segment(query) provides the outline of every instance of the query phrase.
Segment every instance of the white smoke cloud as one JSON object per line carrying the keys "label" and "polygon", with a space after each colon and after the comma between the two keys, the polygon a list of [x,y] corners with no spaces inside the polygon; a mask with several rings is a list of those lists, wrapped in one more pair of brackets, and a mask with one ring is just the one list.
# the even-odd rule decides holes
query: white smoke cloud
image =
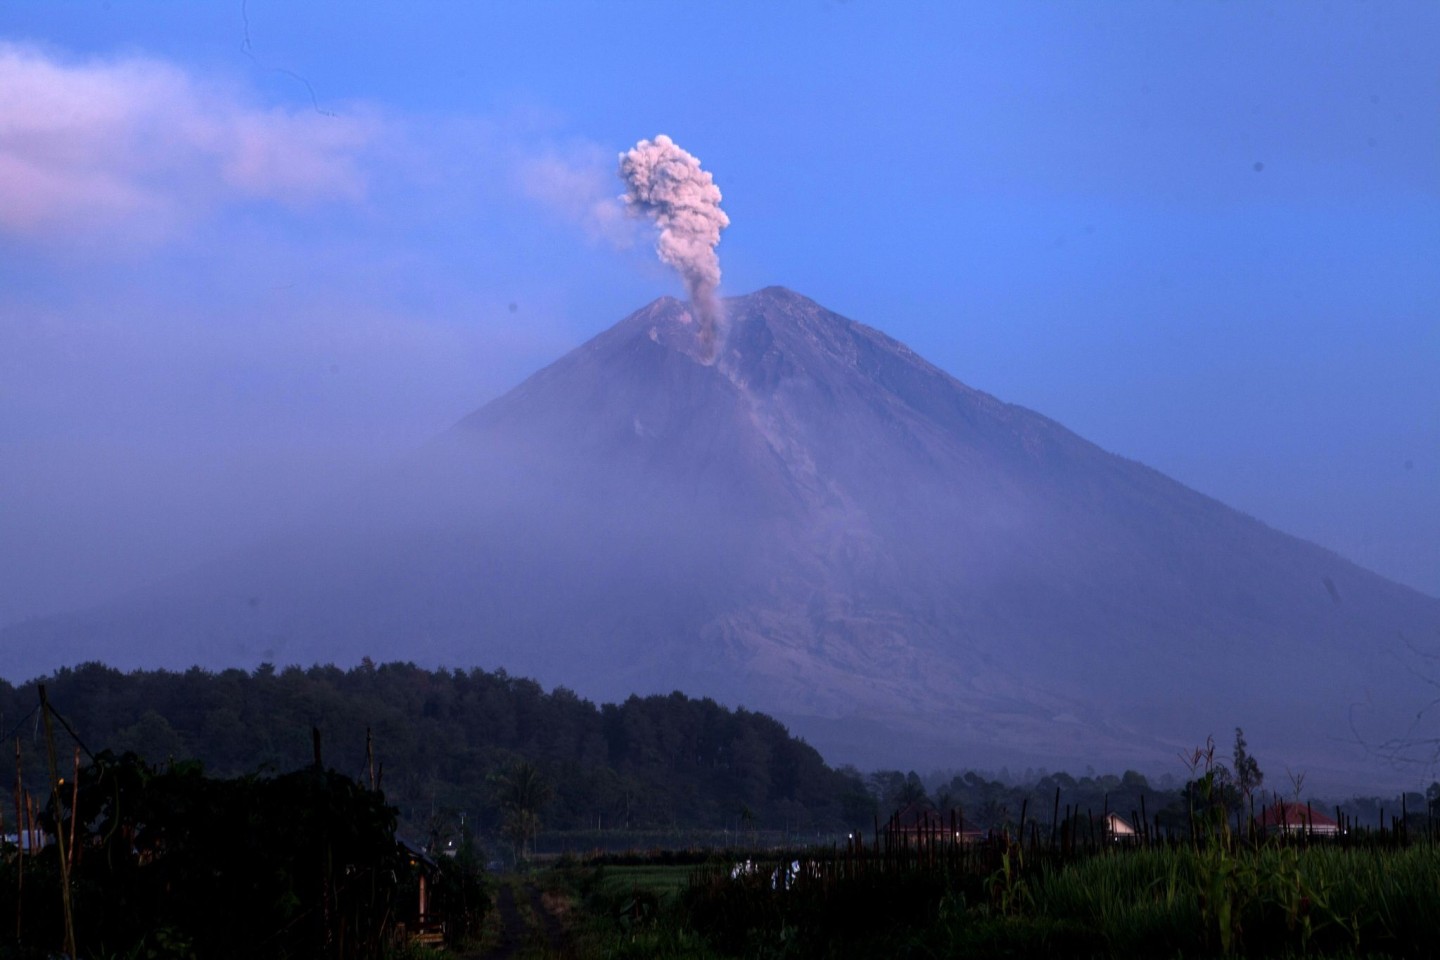
{"label": "white smoke cloud", "polygon": [[262,200],[298,209],[329,200],[353,204],[366,199],[368,180],[362,161],[384,132],[381,120],[363,112],[322,116],[307,110],[268,109],[167,62],[145,57],[72,62],[32,47],[0,41],[0,177],[0,234],[32,238],[72,237],[115,228],[132,240],[148,235],[164,235],[229,201]]}
{"label": "white smoke cloud", "polygon": [[661,231],[655,248],[661,260],[680,271],[699,319],[701,343],[708,352],[713,348],[719,305],[716,293],[720,280],[719,261],[715,249],[730,220],[720,208],[721,194],[710,173],[701,169],[699,160],[661,133],[652,141],[643,139],[619,157],[619,174],[628,189],[621,198],[632,214],[650,217]]}

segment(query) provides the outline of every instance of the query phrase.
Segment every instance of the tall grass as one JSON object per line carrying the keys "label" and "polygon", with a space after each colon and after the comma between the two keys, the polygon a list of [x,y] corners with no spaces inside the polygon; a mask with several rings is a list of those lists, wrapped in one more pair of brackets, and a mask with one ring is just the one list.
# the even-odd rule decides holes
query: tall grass
{"label": "tall grass", "polygon": [[1407,847],[1279,844],[1119,849],[1072,859],[1029,858],[1020,866],[1001,857],[981,876],[981,858],[964,872],[946,868],[864,873],[778,887],[767,869],[738,878],[710,871],[680,897],[674,919],[726,955],[753,956],[776,950],[795,957],[934,956],[1040,956],[1135,957],[1440,955],[1440,847],[1428,844]]}
{"label": "tall grass", "polygon": [[1300,859],[1300,869],[1317,890],[1323,891],[1332,912],[1353,919],[1362,948],[1418,956],[1415,947],[1424,944],[1427,956],[1440,952],[1440,847],[1427,843],[1402,849],[1360,848],[1310,848]]}
{"label": "tall grass", "polygon": [[1187,850],[1150,849],[1109,856],[1099,856],[1051,869],[1036,883],[1035,914],[1074,922],[1093,932],[1114,954],[1176,955],[1195,941],[1203,921],[1197,892],[1201,878],[1194,856]]}
{"label": "tall grass", "polygon": [[1372,953],[1428,956],[1440,948],[1440,848],[1428,844],[1402,848],[1323,846],[1275,846],[1230,853],[1225,869],[1232,938],[1223,939],[1207,920],[1214,915],[1216,861],[1191,848],[1142,850],[1067,864],[1047,872],[1034,886],[1035,915],[1078,923],[1097,933],[1111,955],[1205,955],[1210,952],[1258,955]]}

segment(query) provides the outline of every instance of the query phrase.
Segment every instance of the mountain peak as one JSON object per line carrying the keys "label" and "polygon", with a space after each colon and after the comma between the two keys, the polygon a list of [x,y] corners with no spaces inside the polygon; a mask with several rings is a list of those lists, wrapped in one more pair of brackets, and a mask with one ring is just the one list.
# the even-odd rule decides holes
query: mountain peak
{"label": "mountain peak", "polygon": [[[700,360],[690,308],[672,297],[657,299],[565,359],[565,375],[545,381],[546,400],[511,406],[511,396],[476,414],[542,434],[591,465],[670,503],[705,504],[681,522],[689,528],[751,530],[745,569],[673,589],[706,592],[704,625],[692,627],[707,691],[799,716],[945,714],[970,744],[1076,738],[1096,753],[1132,756],[1123,739],[1167,738],[1171,747],[1235,721],[1200,704],[1181,705],[1163,691],[1174,676],[1225,695],[1213,703],[1249,703],[1246,723],[1303,753],[1308,728],[1343,729],[1343,705],[1361,699],[1356,651],[1374,638],[1437,623],[1437,608],[1325,552],[1270,529],[1143,466],[1107,453],[1045,417],[969,388],[890,337],[782,286],[726,298],[714,362]],[[1323,603],[1326,578],[1345,580],[1372,599],[1364,626],[1340,632]],[[1055,728],[1050,716],[1085,718],[1085,731]],[[1010,716],[1008,733],[988,718],[990,710]]]}
{"label": "mountain peak", "polygon": [[791,352],[806,338],[814,347],[828,341],[833,348],[844,340],[842,331],[856,324],[828,311],[813,300],[781,286],[770,286],[749,294],[724,298],[720,305],[714,349],[701,342],[701,327],[692,304],[668,295],[656,298],[583,346],[581,353],[605,353],[614,349],[631,350],[644,347],[638,342],[645,339],[698,365],[717,368],[733,379],[736,368],[742,368],[779,343]]}
{"label": "mountain peak", "polygon": [[819,308],[816,302],[805,296],[781,285],[771,285],[751,293],[751,294],[733,298],[737,300],[766,300],[780,302],[798,302]]}
{"label": "mountain peak", "polygon": [[[834,759],[879,766],[1095,763],[1155,769],[1208,734],[1242,723],[1252,740],[1314,775],[1367,764],[1352,748],[1357,712],[1377,730],[1404,730],[1400,638],[1434,635],[1440,605],[1238,513],[1143,466],[1109,454],[1042,416],[968,388],[889,337],[781,286],[727,299],[713,361],[701,349],[691,305],[669,296],[656,299],[463,420],[393,499],[371,505],[364,519],[384,518],[383,531],[345,536],[343,548],[302,536],[270,555],[195,574],[170,594],[0,638],[0,647],[41,667],[111,655],[106,643],[135,643],[120,666],[226,666],[260,657],[287,662],[401,657],[427,663],[498,665],[599,698],[680,689],[777,713]],[[233,598],[264,596],[263,618]]]}

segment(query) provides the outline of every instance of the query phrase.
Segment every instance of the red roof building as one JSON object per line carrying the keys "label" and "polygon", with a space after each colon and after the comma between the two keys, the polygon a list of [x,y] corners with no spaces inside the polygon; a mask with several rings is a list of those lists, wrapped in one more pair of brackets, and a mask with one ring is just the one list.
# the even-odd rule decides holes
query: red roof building
{"label": "red roof building", "polygon": [[958,808],[945,812],[912,802],[893,816],[887,827],[905,844],[948,842],[973,843],[982,840],[985,834],[973,823],[965,821],[963,814]]}
{"label": "red roof building", "polygon": [[1306,804],[1281,800],[1263,809],[1255,819],[1255,828],[1265,835],[1295,835],[1334,836],[1340,834],[1339,825],[1334,819]]}

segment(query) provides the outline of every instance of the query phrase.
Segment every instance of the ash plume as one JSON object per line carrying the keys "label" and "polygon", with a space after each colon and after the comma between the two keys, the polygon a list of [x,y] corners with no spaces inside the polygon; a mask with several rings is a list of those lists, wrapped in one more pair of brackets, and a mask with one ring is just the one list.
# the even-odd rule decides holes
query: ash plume
{"label": "ash plume", "polygon": [[621,198],[633,215],[651,217],[660,231],[655,250],[662,261],[678,269],[685,283],[700,325],[699,338],[708,360],[713,353],[719,308],[716,292],[721,277],[716,249],[722,230],[729,225],[729,219],[720,208],[721,194],[710,173],[701,169],[699,160],[661,133],[653,141],[641,139],[635,147],[619,156],[619,175],[628,188]]}

